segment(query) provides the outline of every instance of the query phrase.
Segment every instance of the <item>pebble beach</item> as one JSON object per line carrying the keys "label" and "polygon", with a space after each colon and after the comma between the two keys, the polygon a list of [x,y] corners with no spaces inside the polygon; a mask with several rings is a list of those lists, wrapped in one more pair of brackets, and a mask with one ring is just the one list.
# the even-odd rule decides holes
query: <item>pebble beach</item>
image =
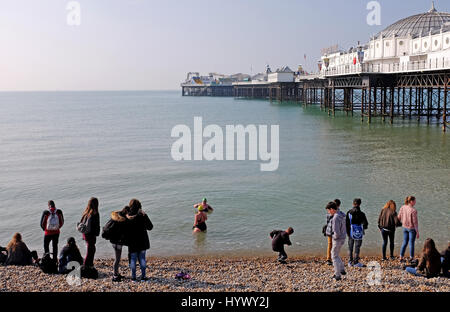
{"label": "pebble beach", "polygon": [[[95,280],[82,278],[81,285],[70,286],[66,279],[66,275],[52,274],[45,274],[36,266],[0,266],[0,292],[206,292],[214,292],[218,291],[229,292],[413,292],[450,292],[450,279],[442,277],[428,279],[411,275],[402,270],[402,264],[397,260],[382,262],[379,258],[371,257],[362,258],[362,262],[366,264],[372,261],[378,261],[381,267],[381,279],[379,284],[369,285],[367,275],[372,271],[368,268],[346,267],[347,275],[343,276],[341,281],[332,280],[333,272],[333,267],[325,264],[323,258],[311,257],[295,257],[289,258],[287,264],[280,264],[275,261],[275,257],[247,257],[166,257],[148,258],[147,281],[135,282],[130,279],[130,272],[125,259],[121,264],[121,274],[126,277],[120,282],[111,282],[113,259],[102,259],[96,260],[95,265],[99,273],[99,278]],[[190,280],[178,280],[174,276],[182,270],[192,275]]]}

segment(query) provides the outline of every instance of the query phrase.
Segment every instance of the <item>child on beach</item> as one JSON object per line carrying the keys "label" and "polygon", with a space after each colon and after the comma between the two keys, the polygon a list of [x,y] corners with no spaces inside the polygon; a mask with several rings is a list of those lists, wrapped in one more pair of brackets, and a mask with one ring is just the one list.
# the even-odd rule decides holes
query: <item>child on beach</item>
{"label": "child on beach", "polygon": [[92,268],[94,265],[94,258],[96,250],[96,238],[100,233],[100,220],[98,208],[99,202],[97,198],[91,197],[83,213],[80,223],[85,225],[85,229],[82,233],[84,239],[86,243],[87,250],[84,262],[84,266]]}
{"label": "child on beach", "polygon": [[416,199],[414,196],[408,196],[405,200],[405,204],[401,207],[399,212],[398,217],[403,226],[403,242],[401,247],[400,256],[400,261],[404,263],[404,255],[406,250],[406,246],[407,246],[409,242],[410,260],[411,262],[414,258],[414,250],[416,237],[419,240],[418,219],[417,214],[417,210],[415,209]]}
{"label": "child on beach", "polygon": [[289,238],[289,237],[294,231],[292,227],[290,227],[285,231],[280,230],[276,230],[272,231],[269,235],[272,240],[272,250],[279,253],[278,260],[277,258],[278,262],[285,264],[286,263],[287,255],[284,249],[284,245],[287,244],[285,245],[291,246],[292,244]]}
{"label": "child on beach", "polygon": [[83,259],[79,250],[73,237],[70,237],[67,241],[67,242],[66,246],[64,246],[60,253],[58,260],[59,261],[58,266],[58,272],[62,274],[66,273],[70,270],[67,269],[67,264],[73,261],[74,261],[78,262],[81,266],[83,263]]}
{"label": "child on beach", "polygon": [[212,213],[214,209],[207,203],[207,198],[203,198],[201,203],[196,204],[195,203],[194,208],[197,209],[202,206],[205,213]]}
{"label": "child on beach", "polygon": [[427,278],[438,277],[441,271],[441,255],[437,250],[435,246],[435,242],[431,238],[427,238],[425,241],[422,256],[420,261],[417,267],[417,269],[411,266],[406,266],[405,269],[408,273],[418,276],[422,276]]}
{"label": "child on beach", "polygon": [[383,241],[382,250],[382,260],[385,261],[387,260],[386,253],[387,243],[389,238],[390,244],[390,256],[391,260],[395,259],[394,254],[394,242],[396,226],[397,227],[401,226],[401,222],[399,220],[397,216],[396,209],[396,204],[394,200],[389,200],[384,206],[380,213],[378,220],[378,227],[381,233]]}
{"label": "child on beach", "polygon": [[102,237],[110,241],[115,252],[114,271],[113,281],[117,282],[121,281],[122,277],[119,273],[119,267],[122,251],[123,246],[128,244],[126,241],[127,223],[128,225],[126,216],[129,212],[129,207],[127,206],[120,211],[113,211],[111,214],[111,218],[106,224],[103,228]]}
{"label": "child on beach", "polygon": [[148,216],[142,209],[141,203],[136,199],[132,199],[129,204],[129,212],[127,215],[128,222],[126,236],[126,241],[128,242],[128,246],[130,261],[130,267],[132,275],[132,281],[137,281],[136,276],[136,267],[138,260],[141,270],[141,281],[147,281],[146,272],[146,252],[150,247],[149,237],[147,231],[153,230],[153,225]]}
{"label": "child on beach", "polygon": [[[361,211],[360,207],[361,203],[361,199],[357,198],[353,200],[353,208],[348,211],[346,217],[346,229],[348,237],[349,257],[348,267],[354,266],[359,267],[365,266],[359,262],[360,258],[360,250],[362,243],[364,232],[368,227],[368,222],[365,214]],[[353,249],[355,246],[355,255],[353,258]]]}
{"label": "child on beach", "polygon": [[[331,220],[333,216],[328,212],[327,211],[326,220],[326,224],[323,229],[323,233],[327,238],[327,258],[326,263],[329,265],[333,265],[332,258],[331,259],[332,239],[332,235]],[[338,199],[333,200],[336,204],[338,211],[342,202]]]}
{"label": "child on beach", "polygon": [[15,233],[12,239],[8,244],[6,248],[7,252],[8,252],[8,256],[5,263],[7,265],[29,265],[33,264],[33,262],[37,263],[38,259],[37,252],[35,251],[30,251],[27,246],[22,240],[22,237],[20,233]]}
{"label": "child on beach", "polygon": [[58,253],[58,242],[60,233],[60,229],[64,224],[64,219],[63,214],[61,210],[56,208],[54,201],[50,200],[48,203],[48,210],[45,210],[42,215],[40,225],[44,233],[44,253],[49,253],[49,245],[52,241],[52,251],[53,259],[56,260]]}
{"label": "child on beach", "polygon": [[339,255],[340,250],[345,242],[346,234],[346,216],[343,212],[339,210],[335,202],[329,202],[326,207],[326,209],[330,215],[332,215],[331,223],[332,235],[332,249],[331,251],[334,269],[334,273],[333,278],[337,281],[341,280],[341,276],[346,274],[344,265]]}
{"label": "child on beach", "polygon": [[199,207],[198,205],[198,211],[195,216],[194,220],[193,229],[193,233],[204,232],[206,232],[207,228],[206,224],[207,216],[205,212],[204,213],[204,208],[201,204]]}

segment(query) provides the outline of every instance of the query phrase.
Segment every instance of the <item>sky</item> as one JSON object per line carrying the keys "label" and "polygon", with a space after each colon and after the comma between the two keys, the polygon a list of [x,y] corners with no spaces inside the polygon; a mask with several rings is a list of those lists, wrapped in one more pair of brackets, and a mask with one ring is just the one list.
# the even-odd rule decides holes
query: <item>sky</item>
{"label": "sky", "polygon": [[[263,71],[268,63],[272,69],[286,65],[295,70],[300,63],[309,71],[316,70],[321,49],[336,44],[345,49],[356,46],[358,41],[365,44],[370,37],[401,18],[430,10],[431,0],[380,0],[381,25],[368,25],[366,18],[370,12],[366,7],[369,0],[269,0],[160,0],[78,0],[80,7],[80,25],[68,25],[67,17],[75,11],[66,9],[68,0],[0,0],[0,91],[124,90],[177,90],[189,71],[195,71],[204,74],[215,72],[229,74],[241,72],[251,74]],[[450,12],[450,0],[437,0],[434,5],[438,11]]]}

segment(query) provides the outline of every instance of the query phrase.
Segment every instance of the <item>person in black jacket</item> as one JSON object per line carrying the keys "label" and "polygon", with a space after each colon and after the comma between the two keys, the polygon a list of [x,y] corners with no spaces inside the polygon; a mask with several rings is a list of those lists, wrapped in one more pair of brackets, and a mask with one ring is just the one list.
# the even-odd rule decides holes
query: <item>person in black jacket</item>
{"label": "person in black jacket", "polygon": [[269,235],[272,240],[272,247],[273,251],[280,253],[277,260],[281,263],[286,263],[287,255],[284,249],[285,244],[289,246],[293,244],[290,241],[289,237],[294,231],[292,227],[289,227],[286,231],[276,230],[272,231]]}
{"label": "person in black jacket", "polygon": [[[368,227],[368,222],[365,214],[361,211],[360,207],[361,203],[361,199],[357,198],[353,200],[353,208],[348,211],[346,215],[346,229],[348,237],[349,255],[349,260],[348,267],[354,266],[361,267],[365,265],[359,263],[360,257],[360,249],[362,242],[364,232]],[[353,249],[355,246],[355,255],[353,258]]]}
{"label": "person in black jacket", "polygon": [[113,211],[111,214],[111,218],[106,224],[103,229],[102,237],[110,241],[114,250],[115,254],[114,271],[113,281],[118,282],[123,278],[119,273],[119,268],[122,251],[123,246],[127,244],[126,240],[127,224],[127,219],[126,217],[129,212],[129,207],[127,206],[120,211]]}
{"label": "person in black jacket", "polygon": [[396,204],[394,200],[389,200],[385,205],[381,211],[379,216],[378,223],[378,227],[381,233],[383,241],[382,250],[383,261],[387,261],[386,253],[387,243],[389,238],[390,244],[390,256],[391,260],[395,260],[394,253],[394,242],[396,226],[397,227],[401,226],[401,223],[398,218],[396,211]]}
{"label": "person in black jacket", "polygon": [[71,270],[67,270],[67,264],[73,261],[74,261],[78,262],[81,266],[83,263],[83,259],[79,250],[73,237],[70,237],[67,241],[67,242],[66,246],[64,246],[59,255],[58,272],[62,274],[67,273]]}
{"label": "person in black jacket", "polygon": [[83,238],[86,242],[87,250],[86,256],[84,262],[84,266],[89,267],[94,267],[94,259],[96,248],[95,246],[96,242],[96,238],[100,233],[100,219],[98,210],[99,202],[97,198],[93,197],[89,201],[87,206],[85,209],[80,222],[85,224],[86,230],[83,234]]}
{"label": "person in black jacket", "polygon": [[152,231],[153,225],[148,216],[142,210],[141,203],[136,199],[132,199],[129,204],[130,211],[127,217],[128,220],[126,240],[128,244],[130,257],[130,266],[132,273],[132,280],[136,282],[136,264],[138,260],[141,271],[141,281],[147,280],[146,275],[146,250],[150,248],[150,244],[147,231]]}

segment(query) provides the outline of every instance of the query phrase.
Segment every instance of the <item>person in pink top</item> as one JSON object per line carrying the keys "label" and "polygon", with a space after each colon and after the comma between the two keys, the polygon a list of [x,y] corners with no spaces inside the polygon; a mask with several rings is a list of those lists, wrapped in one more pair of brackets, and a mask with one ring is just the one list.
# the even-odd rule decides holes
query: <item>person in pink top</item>
{"label": "person in pink top", "polygon": [[416,203],[416,200],[414,196],[408,196],[405,200],[405,204],[401,207],[399,212],[398,217],[403,226],[403,242],[401,247],[400,256],[400,261],[404,262],[404,256],[406,248],[409,242],[410,260],[414,260],[414,246],[416,238],[419,239],[418,220],[417,215],[417,211],[414,207]]}

